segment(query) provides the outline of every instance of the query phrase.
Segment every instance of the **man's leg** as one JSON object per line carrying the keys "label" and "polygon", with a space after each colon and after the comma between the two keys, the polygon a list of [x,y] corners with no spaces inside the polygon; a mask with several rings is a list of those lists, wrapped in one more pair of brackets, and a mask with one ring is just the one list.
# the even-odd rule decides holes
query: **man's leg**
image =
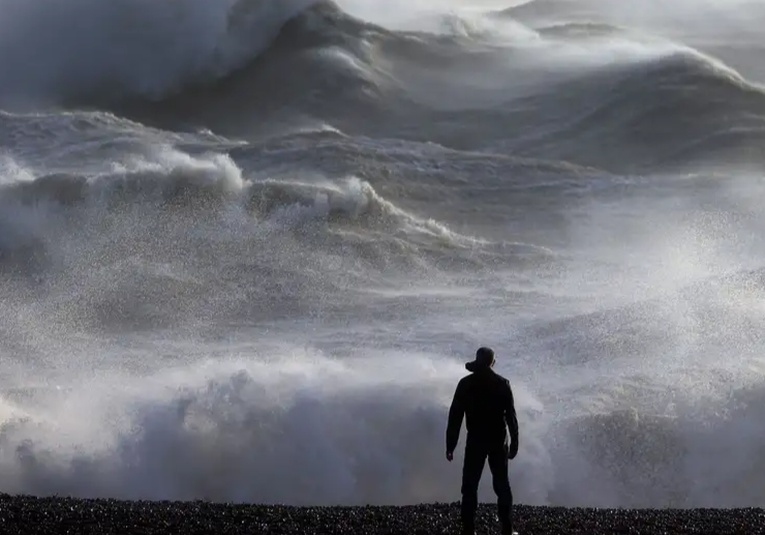
{"label": "man's leg", "polygon": [[475,527],[475,518],[478,502],[477,494],[481,476],[484,468],[487,455],[487,452],[483,445],[468,441],[466,445],[464,463],[463,465],[461,515],[463,533],[473,534]]}
{"label": "man's leg", "polygon": [[508,448],[507,444],[496,444],[490,450],[488,456],[490,469],[492,474],[493,482],[493,488],[497,496],[498,514],[502,529],[503,535],[509,535],[513,533],[513,497],[509,481],[508,470]]}

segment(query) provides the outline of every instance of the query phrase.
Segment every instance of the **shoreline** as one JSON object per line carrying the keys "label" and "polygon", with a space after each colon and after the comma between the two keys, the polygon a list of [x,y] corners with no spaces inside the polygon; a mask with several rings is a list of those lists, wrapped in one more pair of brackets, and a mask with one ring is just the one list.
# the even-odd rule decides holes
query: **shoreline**
{"label": "shoreline", "polygon": [[[135,534],[243,534],[304,535],[317,534],[390,535],[395,534],[442,535],[458,533],[459,506],[458,502],[399,506],[343,506],[311,507],[235,504],[205,502],[137,501],[24,496],[0,494],[0,533],[29,535],[66,533],[79,535]],[[517,505],[515,509],[516,529],[521,535],[570,535],[663,534],[682,535],[765,534],[765,508],[715,509],[608,509],[551,507]],[[499,533],[493,504],[480,504],[477,521],[477,534]]]}

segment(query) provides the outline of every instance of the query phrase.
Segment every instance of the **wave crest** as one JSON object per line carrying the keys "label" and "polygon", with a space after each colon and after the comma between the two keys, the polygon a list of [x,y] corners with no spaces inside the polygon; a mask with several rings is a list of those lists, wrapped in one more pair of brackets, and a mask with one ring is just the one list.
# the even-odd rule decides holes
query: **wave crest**
{"label": "wave crest", "polygon": [[[9,299],[21,296],[29,302],[21,309],[57,324],[112,329],[144,329],[240,315],[253,319],[303,313],[312,307],[337,306],[355,290],[363,290],[368,283],[402,275],[435,277],[434,269],[474,269],[494,257],[487,243],[454,232],[439,222],[410,213],[378,194],[369,183],[354,177],[319,177],[297,180],[245,177],[230,157],[219,154],[190,155],[171,150],[161,151],[153,159],[133,161],[131,165],[92,176],[54,175],[13,183],[0,189],[0,291]],[[47,292],[42,303],[33,296]]]}
{"label": "wave crest", "polygon": [[205,82],[228,74],[262,52],[278,34],[281,27],[287,20],[314,4],[317,0],[186,0],[167,2],[147,0],[118,0],[107,2],[96,0],[79,0],[63,3],[52,0],[1,0],[0,5],[0,70],[8,75],[0,93],[0,102],[54,101],[59,102],[91,95],[117,97],[139,95],[154,99],[163,97],[193,82]]}

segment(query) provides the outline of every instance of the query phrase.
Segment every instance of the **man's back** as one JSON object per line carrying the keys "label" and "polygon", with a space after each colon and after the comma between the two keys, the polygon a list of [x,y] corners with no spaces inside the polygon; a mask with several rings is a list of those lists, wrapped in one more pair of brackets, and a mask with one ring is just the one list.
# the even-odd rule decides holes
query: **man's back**
{"label": "man's back", "polygon": [[464,413],[469,440],[475,440],[495,442],[506,440],[508,427],[513,439],[517,440],[517,421],[512,390],[508,380],[488,367],[477,371],[463,378],[458,384],[449,414],[447,433],[448,446],[452,451],[456,446]]}

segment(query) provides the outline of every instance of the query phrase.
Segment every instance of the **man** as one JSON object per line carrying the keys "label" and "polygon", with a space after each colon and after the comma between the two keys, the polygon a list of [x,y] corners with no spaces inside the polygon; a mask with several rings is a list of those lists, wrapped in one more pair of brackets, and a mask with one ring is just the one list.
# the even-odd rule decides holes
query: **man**
{"label": "man", "polygon": [[[503,535],[511,535],[513,531],[513,520],[512,516],[513,498],[508,476],[508,459],[514,459],[518,451],[518,427],[513,394],[509,381],[494,371],[495,357],[493,349],[482,347],[477,350],[475,360],[466,364],[466,369],[472,373],[461,379],[457,386],[449,412],[446,436],[446,459],[451,462],[458,442],[462,420],[465,415],[467,433],[462,481],[461,521],[463,534],[474,534],[476,509],[478,504],[477,491],[487,457],[493,480],[493,488],[497,496],[498,513]],[[510,445],[507,440],[507,428],[510,434]]]}

